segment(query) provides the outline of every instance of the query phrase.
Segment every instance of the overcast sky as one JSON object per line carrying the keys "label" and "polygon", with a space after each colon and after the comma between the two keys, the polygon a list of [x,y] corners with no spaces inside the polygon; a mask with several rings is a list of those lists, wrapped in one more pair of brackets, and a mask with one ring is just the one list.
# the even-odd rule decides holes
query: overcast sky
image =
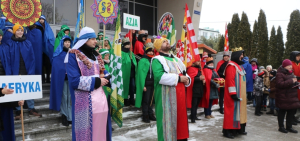
{"label": "overcast sky", "polygon": [[258,19],[260,9],[263,9],[266,15],[268,30],[268,35],[270,36],[271,29],[274,24],[276,31],[277,31],[278,26],[281,26],[283,34],[284,40],[286,43],[286,36],[287,28],[292,11],[300,8],[300,0],[203,0],[202,8],[199,28],[207,27],[214,28],[215,30],[219,29],[221,35],[225,33],[225,23],[231,22],[232,16],[235,12],[239,14],[240,20],[243,10],[247,14],[249,22],[251,27],[252,32],[254,21]]}

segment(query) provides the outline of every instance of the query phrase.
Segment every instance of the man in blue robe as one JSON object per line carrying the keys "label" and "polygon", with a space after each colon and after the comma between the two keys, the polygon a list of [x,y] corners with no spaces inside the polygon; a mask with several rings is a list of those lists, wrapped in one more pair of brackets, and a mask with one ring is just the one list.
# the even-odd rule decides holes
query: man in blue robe
{"label": "man in blue robe", "polygon": [[71,109],[72,105],[71,104],[71,95],[70,93],[68,79],[64,62],[65,57],[67,53],[71,47],[72,43],[71,38],[68,36],[64,36],[61,41],[59,46],[57,48],[53,55],[53,64],[55,64],[52,68],[51,86],[50,93],[50,104],[49,109],[55,110],[56,111],[60,111],[60,112],[62,116],[62,125],[67,126],[72,122],[72,118]]}
{"label": "man in blue robe", "polygon": [[[12,75],[35,75],[35,60],[33,48],[31,43],[26,37],[24,34],[24,29],[21,25],[17,24],[13,26],[13,34],[14,34],[7,42],[7,44],[9,48],[9,58],[8,62],[11,66],[11,68],[10,72],[6,72],[6,73],[10,73]],[[42,115],[37,112],[34,108],[34,100],[26,100],[27,106],[28,104],[29,116],[43,117],[42,116]],[[17,111],[15,119],[18,120],[21,118],[20,113],[21,115],[20,107],[16,107]]]}

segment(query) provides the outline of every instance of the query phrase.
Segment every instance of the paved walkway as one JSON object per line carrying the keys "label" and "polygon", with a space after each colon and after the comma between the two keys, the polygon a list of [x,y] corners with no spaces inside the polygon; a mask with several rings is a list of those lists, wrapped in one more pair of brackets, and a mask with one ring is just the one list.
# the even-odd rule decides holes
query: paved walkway
{"label": "paved walkway", "polygon": [[[248,121],[247,125],[246,130],[249,134],[243,136],[241,135],[234,138],[236,139],[228,139],[223,137],[222,135],[223,115],[217,112],[212,112],[215,117],[214,119],[205,119],[203,114],[200,118],[203,120],[195,121],[198,123],[189,123],[189,127],[190,135],[189,141],[248,141],[300,141],[300,133],[296,134],[292,133],[285,134],[278,131],[277,117],[265,114],[259,117],[254,116],[254,107],[248,106],[247,111],[248,109]],[[152,127],[149,127],[143,130],[136,130],[130,131],[123,135],[113,137],[113,141],[122,141],[126,140],[135,141],[156,141],[157,139],[156,126]],[[300,132],[300,124],[292,127]],[[141,118],[137,119],[141,121]]]}

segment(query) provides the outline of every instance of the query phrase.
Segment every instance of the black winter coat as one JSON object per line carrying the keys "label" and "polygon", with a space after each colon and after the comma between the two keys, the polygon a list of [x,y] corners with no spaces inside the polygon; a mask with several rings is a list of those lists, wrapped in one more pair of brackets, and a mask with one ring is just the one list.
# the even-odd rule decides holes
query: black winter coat
{"label": "black winter coat", "polygon": [[300,102],[298,98],[297,90],[298,86],[297,88],[292,88],[295,84],[293,81],[294,75],[284,68],[280,67],[278,70],[276,77],[276,89],[277,87],[276,96],[276,107],[278,107],[280,109],[295,109],[300,108]]}

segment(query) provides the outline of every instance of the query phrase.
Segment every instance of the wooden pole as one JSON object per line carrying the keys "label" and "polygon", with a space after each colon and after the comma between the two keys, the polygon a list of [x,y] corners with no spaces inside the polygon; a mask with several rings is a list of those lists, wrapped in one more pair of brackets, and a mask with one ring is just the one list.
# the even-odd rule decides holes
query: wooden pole
{"label": "wooden pole", "polygon": [[103,24],[103,49],[105,49],[107,48],[104,48],[105,36],[105,32],[106,28],[105,30],[106,27],[105,26],[107,25]]}
{"label": "wooden pole", "polygon": [[21,119],[22,131],[22,135],[23,141],[25,141],[24,130],[24,124],[23,111],[23,106],[19,106],[21,107]]}

